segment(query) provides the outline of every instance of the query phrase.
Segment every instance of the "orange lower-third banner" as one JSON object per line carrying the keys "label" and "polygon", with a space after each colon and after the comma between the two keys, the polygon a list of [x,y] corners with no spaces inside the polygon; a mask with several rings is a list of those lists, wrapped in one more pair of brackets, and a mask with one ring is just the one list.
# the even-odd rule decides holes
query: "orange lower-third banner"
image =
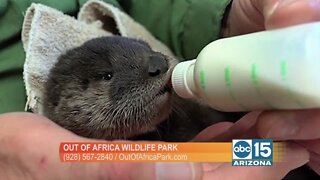
{"label": "orange lower-third banner", "polygon": [[231,162],[235,165],[272,165],[272,162],[278,162],[283,160],[285,149],[285,145],[268,139],[242,139],[229,142],[217,143],[213,142],[209,143],[196,142],[180,143],[145,142],[66,142],[60,143],[60,159],[64,162]]}

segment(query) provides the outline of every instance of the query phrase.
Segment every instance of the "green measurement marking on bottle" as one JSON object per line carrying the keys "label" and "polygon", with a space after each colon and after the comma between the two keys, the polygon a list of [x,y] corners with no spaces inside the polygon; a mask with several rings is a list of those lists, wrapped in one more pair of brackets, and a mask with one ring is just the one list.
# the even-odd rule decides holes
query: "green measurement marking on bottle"
{"label": "green measurement marking on bottle", "polygon": [[251,79],[257,93],[261,100],[262,99],[264,101],[265,105],[269,107],[270,108],[274,108],[270,102],[265,99],[260,90],[258,80],[258,69],[256,64],[252,64],[251,73]]}
{"label": "green measurement marking on bottle", "polygon": [[283,60],[282,62],[281,60],[281,78],[284,83],[285,83],[287,92],[289,94],[290,98],[294,100],[297,105],[302,108],[305,106],[297,99],[297,98],[293,93],[290,88],[289,84],[287,80],[287,61]]}
{"label": "green measurement marking on bottle", "polygon": [[206,81],[205,77],[205,73],[202,69],[200,72],[200,84],[202,89],[205,89],[206,87],[206,86],[205,79]]}
{"label": "green measurement marking on bottle", "polygon": [[283,81],[286,81],[287,69],[287,62],[285,61],[281,61],[281,77]]}
{"label": "green measurement marking on bottle", "polygon": [[229,66],[225,68],[224,74],[225,80],[225,84],[229,91],[230,95],[235,102],[243,109],[246,111],[248,111],[248,108],[247,108],[242,104],[239,102],[238,101],[233,92],[232,87],[231,74],[231,70]]}
{"label": "green measurement marking on bottle", "polygon": [[[200,70],[199,78],[200,80],[200,86],[204,91],[206,88],[206,78],[205,71],[204,70]],[[218,107],[213,104],[210,105],[214,108],[214,109],[222,111],[221,108]]]}

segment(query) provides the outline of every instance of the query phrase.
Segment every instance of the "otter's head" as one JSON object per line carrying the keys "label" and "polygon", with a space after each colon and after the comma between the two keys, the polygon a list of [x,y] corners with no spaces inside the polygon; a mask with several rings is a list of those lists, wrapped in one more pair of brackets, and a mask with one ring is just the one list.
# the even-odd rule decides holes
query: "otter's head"
{"label": "otter's head", "polygon": [[171,97],[170,76],[174,62],[164,55],[154,51],[143,41],[121,37],[104,37],[91,40],[76,48],[68,51],[60,57],[57,63],[50,73],[46,87],[44,102],[44,114],[58,124],[78,134],[86,137],[107,139],[126,138],[139,134],[154,130],[157,124],[158,124],[167,118],[171,110]]}

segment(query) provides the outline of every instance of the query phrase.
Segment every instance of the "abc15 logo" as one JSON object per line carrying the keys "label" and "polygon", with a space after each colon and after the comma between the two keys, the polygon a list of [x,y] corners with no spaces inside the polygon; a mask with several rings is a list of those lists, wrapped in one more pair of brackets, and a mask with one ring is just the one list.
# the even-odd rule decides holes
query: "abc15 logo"
{"label": "abc15 logo", "polygon": [[258,159],[262,160],[267,159],[272,159],[273,157],[273,141],[270,139],[237,139],[232,141],[232,159],[237,160],[253,160]]}

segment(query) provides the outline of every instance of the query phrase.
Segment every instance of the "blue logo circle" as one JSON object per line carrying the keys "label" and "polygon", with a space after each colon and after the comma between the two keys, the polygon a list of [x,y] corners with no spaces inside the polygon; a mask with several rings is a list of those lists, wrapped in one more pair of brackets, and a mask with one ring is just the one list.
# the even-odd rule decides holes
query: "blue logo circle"
{"label": "blue logo circle", "polygon": [[243,158],[247,157],[250,153],[251,152],[251,148],[249,144],[250,143],[248,143],[245,141],[238,141],[234,146],[233,150],[235,155],[239,158]]}

